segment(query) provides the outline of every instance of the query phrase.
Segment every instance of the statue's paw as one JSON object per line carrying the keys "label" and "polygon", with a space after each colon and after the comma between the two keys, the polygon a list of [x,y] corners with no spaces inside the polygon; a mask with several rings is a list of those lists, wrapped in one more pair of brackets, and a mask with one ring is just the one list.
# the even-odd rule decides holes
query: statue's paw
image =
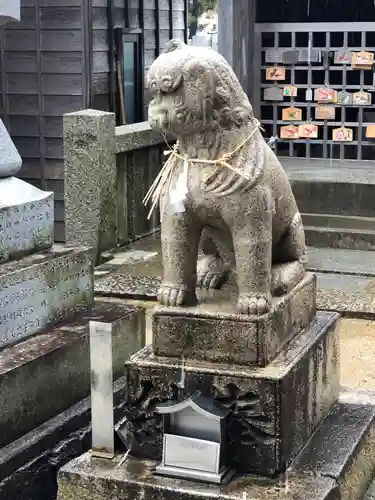
{"label": "statue's paw", "polygon": [[208,290],[211,289],[220,289],[227,280],[229,275],[229,271],[221,258],[213,255],[208,255],[199,259],[197,267],[197,287]]}
{"label": "statue's paw", "polygon": [[170,307],[188,306],[197,305],[197,300],[195,290],[190,290],[186,285],[181,285],[163,284],[160,288],[158,294],[158,300],[162,305]]}
{"label": "statue's paw", "polygon": [[271,305],[271,296],[264,294],[249,294],[247,295],[240,295],[238,299],[237,305],[237,309],[238,313],[242,314],[251,315],[261,315],[269,312]]}

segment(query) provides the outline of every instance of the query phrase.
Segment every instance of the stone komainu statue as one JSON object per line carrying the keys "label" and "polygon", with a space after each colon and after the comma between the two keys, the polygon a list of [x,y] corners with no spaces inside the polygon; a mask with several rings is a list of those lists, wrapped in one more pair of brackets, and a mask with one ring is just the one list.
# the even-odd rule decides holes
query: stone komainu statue
{"label": "stone komainu statue", "polygon": [[206,288],[221,288],[231,271],[236,273],[238,292],[237,311],[243,314],[263,314],[270,310],[272,295],[279,296],[288,292],[301,281],[305,274],[306,254],[305,238],[300,215],[286,174],[275,155],[263,139],[249,101],[233,71],[224,58],[211,49],[188,46],[172,39],[168,44],[165,52],[156,59],[148,72],[148,85],[153,98],[149,107],[149,123],[153,129],[178,137],[178,144],[163,169],[154,187],[153,201],[160,201],[162,222],[162,247],[164,270],[164,280],[157,299],[166,306],[192,305],[196,303],[196,285]]}

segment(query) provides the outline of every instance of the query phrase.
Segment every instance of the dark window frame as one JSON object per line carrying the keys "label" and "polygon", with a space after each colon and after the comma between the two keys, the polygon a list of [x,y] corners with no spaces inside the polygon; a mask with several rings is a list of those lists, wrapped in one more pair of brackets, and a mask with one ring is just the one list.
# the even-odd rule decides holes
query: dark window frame
{"label": "dark window frame", "polygon": [[143,38],[143,30],[140,29],[115,28],[116,52],[116,73],[117,77],[116,96],[116,119],[118,124],[122,124],[120,89],[118,79],[118,63],[120,63],[121,71],[121,81],[124,82],[124,69],[123,65],[124,61],[124,43],[129,42],[135,44],[135,67],[136,79],[139,83],[139,85],[135,85],[136,99],[136,112],[137,122],[143,121],[144,99],[144,61]]}

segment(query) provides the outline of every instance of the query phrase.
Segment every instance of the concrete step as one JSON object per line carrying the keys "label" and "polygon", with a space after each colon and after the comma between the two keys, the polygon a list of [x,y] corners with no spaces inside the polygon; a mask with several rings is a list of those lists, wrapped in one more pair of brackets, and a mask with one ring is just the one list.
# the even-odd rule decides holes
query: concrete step
{"label": "concrete step", "polygon": [[304,226],[307,244],[307,245],[313,247],[360,250],[369,251],[375,251],[375,230],[369,230],[346,228],[336,228],[326,227],[308,226]]}
{"label": "concrete step", "polygon": [[303,222],[304,226],[320,227],[327,228],[360,231],[375,231],[375,218],[373,217],[346,216],[326,214],[302,213]]}
{"label": "concrete step", "polygon": [[124,361],[132,354],[143,347],[145,343],[145,321],[143,308],[127,306],[112,301],[98,300],[91,311],[80,315],[75,321],[63,322],[45,332],[29,338],[15,345],[9,346],[0,351],[0,447],[6,445],[89,395],[90,391],[89,320],[98,321],[113,324],[113,350],[114,378],[124,375]]}
{"label": "concrete step", "polygon": [[19,260],[5,263],[0,266],[0,348],[7,345],[12,344],[38,332],[62,320],[71,318],[78,313],[86,311],[93,303],[93,265],[92,252],[86,248],[55,245],[51,249],[44,252],[30,255]]}
{"label": "concrete step", "polygon": [[339,489],[339,498],[343,500],[362,500],[375,475],[375,392],[360,390],[346,390],[341,394],[340,399],[314,434],[290,468],[288,472],[294,474],[329,477],[335,479]]}

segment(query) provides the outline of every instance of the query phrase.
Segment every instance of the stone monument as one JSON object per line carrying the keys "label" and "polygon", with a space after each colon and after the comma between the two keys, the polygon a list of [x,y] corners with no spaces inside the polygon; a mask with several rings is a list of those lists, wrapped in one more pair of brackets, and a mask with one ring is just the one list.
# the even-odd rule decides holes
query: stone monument
{"label": "stone monument", "polygon": [[[60,472],[59,500],[71,498],[105,500],[132,498],[161,499],[279,499],[308,500],[360,499],[370,484],[375,471],[375,444],[362,446],[364,433],[371,438],[374,427],[375,409],[368,396],[354,395],[357,404],[351,408],[354,425],[348,419],[348,403],[340,400],[338,314],[316,311],[316,279],[305,270],[306,252],[302,223],[287,177],[277,158],[264,140],[248,99],[228,63],[214,51],[171,41],[149,70],[148,81],[153,98],[149,110],[150,125],[163,133],[174,134],[178,141],[146,198],[155,207],[160,201],[164,279],[158,297],[160,304],[153,314],[153,342],[126,362],[127,389],[121,435],[127,449],[126,460],[115,459],[113,463],[100,461],[87,454],[68,465]],[[221,464],[237,474],[233,475],[219,472]],[[225,285],[229,277],[234,278],[237,286]],[[225,446],[221,446],[221,436],[225,436]],[[221,431],[213,434],[214,425]],[[218,462],[213,460],[214,448]]]}
{"label": "stone monument", "polygon": [[22,161],[2,121],[0,119],[0,305],[0,348],[39,332],[63,319],[69,319],[78,313],[89,309],[93,301],[93,264],[91,252],[87,249],[53,245],[54,237],[54,197],[52,192],[44,192],[14,176],[21,169]]}

